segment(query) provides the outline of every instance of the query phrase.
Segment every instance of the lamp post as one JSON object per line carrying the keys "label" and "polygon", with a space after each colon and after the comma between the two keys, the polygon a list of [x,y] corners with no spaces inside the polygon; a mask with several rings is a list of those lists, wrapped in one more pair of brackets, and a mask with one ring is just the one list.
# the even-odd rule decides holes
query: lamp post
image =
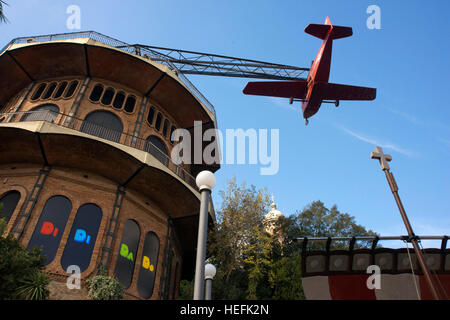
{"label": "lamp post", "polygon": [[216,274],[216,269],[214,265],[210,264],[206,264],[205,267],[205,300],[211,300],[212,285],[212,281],[214,277]]}
{"label": "lamp post", "polygon": [[215,185],[216,181],[214,174],[209,171],[201,171],[196,178],[196,183],[201,193],[201,200],[199,217],[199,221],[197,245],[196,265],[195,269],[194,292],[193,300],[203,300],[204,296],[205,263],[208,220],[208,211],[210,194]]}

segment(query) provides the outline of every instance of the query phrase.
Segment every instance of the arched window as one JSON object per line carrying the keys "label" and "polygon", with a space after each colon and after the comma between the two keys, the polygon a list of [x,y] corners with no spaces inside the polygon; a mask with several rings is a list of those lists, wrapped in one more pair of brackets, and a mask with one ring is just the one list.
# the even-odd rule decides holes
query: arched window
{"label": "arched window", "polygon": [[114,96],[115,92],[114,88],[108,87],[103,95],[101,102],[102,104],[106,105],[110,105]]}
{"label": "arched window", "polygon": [[163,128],[163,132],[162,132],[164,137],[167,137],[168,130],[169,126],[170,125],[168,120],[166,119],[164,122]]}
{"label": "arched window", "polygon": [[162,117],[161,113],[158,113],[156,119],[155,125],[155,129],[158,131],[160,131],[161,127]]}
{"label": "arched window", "polygon": [[85,133],[89,134],[112,141],[119,142],[123,130],[123,126],[121,120],[114,114],[112,112],[100,110],[101,111],[95,111],[86,116],[81,127],[81,131]]}
{"label": "arched window", "polygon": [[45,265],[47,265],[53,261],[60,243],[69,216],[72,209],[72,204],[69,199],[63,196],[54,196],[47,200],[29,243],[27,249],[38,248],[42,248],[41,254],[46,257]]}
{"label": "arched window", "polygon": [[136,102],[136,98],[134,96],[130,95],[127,99],[124,107],[124,111],[131,113],[135,110],[134,109]]}
{"label": "arched window", "polygon": [[125,100],[125,96],[124,92],[118,92],[114,98],[113,107],[117,109],[121,109]]}
{"label": "arched window", "polygon": [[47,85],[46,83],[42,83],[36,90],[31,98],[31,100],[38,100],[41,96],[45,89]]}
{"label": "arched window", "polygon": [[64,96],[64,98],[70,98],[74,93],[78,85],[78,81],[75,80],[71,82],[67,91]]}
{"label": "arched window", "polygon": [[147,120],[149,124],[149,125],[153,125],[154,116],[155,112],[155,108],[154,107],[150,107],[148,115]]}
{"label": "arched window", "polygon": [[101,208],[94,204],[83,204],[78,210],[69,235],[61,260],[61,267],[65,270],[72,265],[77,265],[82,272],[88,268],[90,263],[98,232],[99,227],[102,219],[102,212]]}
{"label": "arched window", "polygon": [[54,96],[52,97],[55,99],[57,99],[61,97],[64,92],[66,88],[68,83],[67,81],[64,81],[60,83],[56,92]]}
{"label": "arched window", "polygon": [[168,151],[166,146],[162,140],[156,136],[151,136],[147,137],[145,147],[145,151],[153,155],[154,157],[167,166],[168,166],[169,162],[169,158]]}
{"label": "arched window", "polygon": [[140,229],[137,223],[133,220],[127,220],[124,226],[123,232],[118,255],[114,272],[114,277],[116,277],[126,289],[131,285],[131,283],[134,271],[135,261],[137,254],[138,247],[140,236]]}
{"label": "arched window", "polygon": [[43,99],[49,99],[52,95],[53,94],[55,89],[56,89],[57,84],[58,83],[55,82],[51,83],[48,87],[48,88],[42,98]]}
{"label": "arched window", "polygon": [[176,129],[175,125],[174,127],[173,125],[171,128],[169,139],[173,144],[172,137],[173,133]]}
{"label": "arched window", "polygon": [[153,292],[154,284],[156,276],[156,271],[158,263],[158,256],[160,244],[159,239],[154,232],[148,232],[145,237],[141,263],[137,284],[139,293],[142,298],[147,299],[151,297]]}
{"label": "arched window", "polygon": [[0,213],[0,217],[4,218],[6,222],[7,223],[8,223],[12,215],[15,210],[18,203],[20,199],[20,192],[14,190],[14,191],[7,192],[7,193],[0,198],[0,204],[2,205],[2,209]]}
{"label": "arched window", "polygon": [[22,117],[21,121],[40,121],[55,122],[56,119],[59,113],[59,107],[53,104],[45,104],[32,109],[29,113],[27,113]]}
{"label": "arched window", "polygon": [[99,84],[97,84],[93,89],[89,98],[90,100],[94,102],[98,102],[99,101],[104,89],[103,90],[103,86]]}

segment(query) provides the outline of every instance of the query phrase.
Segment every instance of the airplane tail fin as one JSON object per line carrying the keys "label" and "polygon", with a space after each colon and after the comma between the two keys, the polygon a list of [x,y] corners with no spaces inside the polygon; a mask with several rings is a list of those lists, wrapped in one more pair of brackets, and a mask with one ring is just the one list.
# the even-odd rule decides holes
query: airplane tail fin
{"label": "airplane tail fin", "polygon": [[318,24],[310,24],[305,28],[305,32],[318,38],[325,40],[331,29],[331,32],[329,38],[330,40],[339,39],[347,37],[352,36],[352,28],[350,27],[337,26],[333,26],[330,21],[329,17],[327,17],[324,25]]}

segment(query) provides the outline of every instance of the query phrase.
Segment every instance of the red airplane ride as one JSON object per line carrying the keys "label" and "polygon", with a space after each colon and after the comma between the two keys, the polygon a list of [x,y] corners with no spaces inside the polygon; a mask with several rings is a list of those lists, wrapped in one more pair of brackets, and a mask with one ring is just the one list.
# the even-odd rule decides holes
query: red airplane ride
{"label": "red airplane ride", "polygon": [[376,97],[376,88],[361,87],[330,83],[328,82],[329,78],[331,62],[333,40],[348,37],[353,34],[351,27],[333,26],[330,21],[329,17],[327,17],[324,25],[314,24],[310,24],[305,28],[305,32],[318,38],[324,40],[316,57],[312,64],[307,80],[291,81],[271,81],[249,82],[244,89],[243,93],[249,95],[271,96],[289,98],[291,104],[295,101],[301,101],[303,116],[308,125],[308,118],[312,117],[319,109],[322,103],[333,103],[338,106],[340,100],[374,100]]}

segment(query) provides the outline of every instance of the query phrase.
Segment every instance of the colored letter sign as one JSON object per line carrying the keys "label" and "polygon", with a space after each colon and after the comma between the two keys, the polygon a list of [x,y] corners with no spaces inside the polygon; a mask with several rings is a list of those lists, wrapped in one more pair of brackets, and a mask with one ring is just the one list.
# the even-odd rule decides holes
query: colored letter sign
{"label": "colored letter sign", "polygon": [[128,288],[131,284],[133,273],[134,271],[135,259],[139,242],[140,234],[140,230],[138,224],[133,220],[127,220],[124,226],[122,237],[120,244],[119,253],[116,264],[114,272],[114,276],[118,279],[125,288]]}
{"label": "colored letter sign", "polygon": [[71,265],[77,265],[82,272],[87,269],[90,263],[92,254],[102,217],[102,211],[96,204],[83,204],[78,210],[65,248],[61,260],[61,265],[65,271]]}
{"label": "colored letter sign", "polygon": [[147,299],[151,297],[153,292],[154,283],[156,274],[156,269],[158,261],[159,245],[159,240],[157,236],[154,232],[148,232],[145,238],[142,256],[141,267],[139,273],[138,282],[137,284],[139,293],[142,298]]}
{"label": "colored letter sign", "polygon": [[46,257],[45,266],[52,262],[56,254],[65,227],[70,213],[72,209],[72,204],[66,197],[60,196],[55,196],[47,200],[29,243],[27,248],[30,249],[35,247],[39,248],[42,247],[42,255]]}

